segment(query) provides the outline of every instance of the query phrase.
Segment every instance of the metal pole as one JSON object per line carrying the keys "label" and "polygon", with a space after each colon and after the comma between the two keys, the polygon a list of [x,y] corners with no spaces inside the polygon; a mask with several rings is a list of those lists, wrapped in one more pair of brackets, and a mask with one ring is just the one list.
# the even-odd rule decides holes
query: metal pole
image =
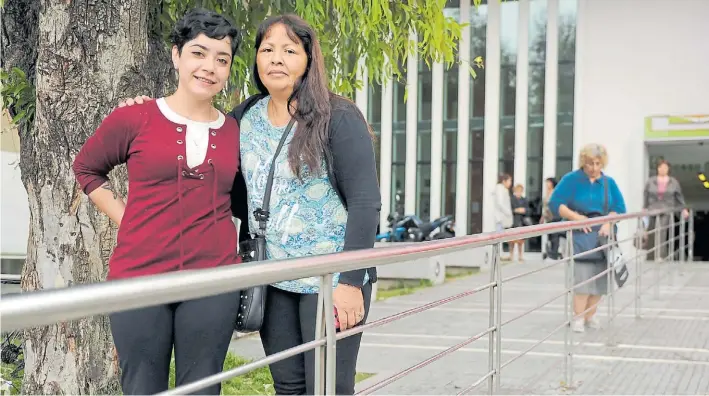
{"label": "metal pole", "polygon": [[694,210],[690,208],[689,213],[689,227],[688,234],[688,256],[687,261],[691,263],[694,257],[694,249],[693,251],[694,243],[694,236],[695,238],[694,229]]}
{"label": "metal pole", "polygon": [[657,214],[655,218],[655,226],[654,230],[655,234],[654,255],[653,253],[655,272],[655,283],[654,290],[656,299],[660,299],[660,287],[659,283],[660,277],[659,269],[662,255],[661,234],[665,230],[662,230],[661,219],[661,215]]}
{"label": "metal pole", "polygon": [[643,247],[643,243],[645,228],[643,224],[642,219],[638,219],[636,241],[635,270],[636,275],[634,285],[634,298],[635,318],[641,318],[641,302],[640,295],[641,291],[642,269],[641,252]]}
{"label": "metal pole", "polygon": [[325,395],[335,395],[336,389],[336,330],[334,320],[333,283],[333,274],[327,274],[323,276],[324,288],[322,288],[324,299],[324,309],[326,328],[326,346],[325,344],[326,353],[325,366],[326,364],[325,387]]}
{"label": "metal pole", "polygon": [[607,274],[607,310],[608,314],[607,335],[608,333],[607,345],[613,345],[613,319],[614,297],[614,263],[612,259],[613,246],[615,242],[614,224],[611,223],[609,234],[606,257],[608,273]]}
{"label": "metal pole", "polygon": [[[315,355],[314,368],[314,395],[321,395],[324,393],[326,376],[325,375],[324,365],[325,361],[325,346],[319,346],[314,351]],[[315,339],[322,339],[326,336],[324,310],[324,293],[318,293],[318,299],[316,323]],[[320,276],[320,291],[322,291],[328,286],[325,280],[325,276]]]}
{"label": "metal pole", "polygon": [[[679,257],[680,265],[686,260],[686,249],[687,245],[686,240],[687,239],[686,232],[686,228],[687,224],[684,215],[684,213],[680,213],[680,253]],[[683,269],[680,267],[680,271]]]}
{"label": "metal pole", "polygon": [[[565,296],[565,318],[567,322],[564,337],[564,352],[565,356],[564,367],[564,378],[566,386],[570,387],[572,383],[572,364],[573,366],[572,357],[573,359],[572,349],[573,337],[571,329],[571,325],[574,316],[573,311],[573,288],[574,284],[573,271],[574,261],[571,257],[565,266],[565,281],[567,292]],[[566,231],[567,250],[569,252],[573,251],[571,249],[573,241],[572,231]]]}
{"label": "metal pole", "polygon": [[669,230],[668,245],[668,256],[667,265],[671,266],[669,270],[670,279],[669,282],[670,285],[674,285],[675,281],[676,259],[675,248],[676,244],[675,237],[675,214],[676,213],[672,212],[669,214],[670,218]]}
{"label": "metal pole", "polygon": [[495,393],[499,393],[501,386],[501,369],[502,331],[501,327],[502,321],[502,290],[503,286],[502,281],[502,272],[501,265],[496,265],[496,281],[497,287],[496,291],[497,295],[496,302],[496,321],[495,325],[496,329],[496,367],[495,369],[497,374],[495,386]]}
{"label": "metal pole", "polygon": [[[495,338],[497,335],[497,330],[496,328],[488,334],[489,344],[488,349],[488,372],[493,372],[492,376],[488,377],[488,394],[491,395],[494,393],[494,377],[498,374],[493,371],[495,370],[494,357]],[[492,247],[491,264],[490,279],[490,283],[496,282],[496,272],[499,265],[499,260],[501,244],[494,244]],[[497,286],[490,287],[489,300],[489,328],[495,327],[495,289]]]}

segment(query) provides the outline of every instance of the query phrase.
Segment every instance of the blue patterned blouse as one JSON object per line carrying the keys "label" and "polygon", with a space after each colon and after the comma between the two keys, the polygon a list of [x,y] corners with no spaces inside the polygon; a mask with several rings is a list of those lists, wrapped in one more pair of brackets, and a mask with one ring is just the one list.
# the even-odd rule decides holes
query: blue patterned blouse
{"label": "blue patterned blouse", "polygon": [[[348,214],[328,178],[324,162],[320,176],[314,176],[305,171],[301,182],[291,170],[287,158],[288,147],[297,125],[294,125],[276,161],[270,206],[270,217],[266,230],[267,259],[281,259],[326,254],[342,251],[344,246],[345,232]],[[240,124],[240,138],[241,166],[247,189],[249,214],[261,206],[273,155],[286,128],[273,126],[268,118],[267,107],[270,97],[264,97],[245,113]],[[319,291],[319,277],[278,282],[272,286],[291,292],[311,294]],[[252,215],[249,215],[249,230],[258,230],[258,225]],[[340,273],[335,273],[333,281],[333,288],[337,285]]]}

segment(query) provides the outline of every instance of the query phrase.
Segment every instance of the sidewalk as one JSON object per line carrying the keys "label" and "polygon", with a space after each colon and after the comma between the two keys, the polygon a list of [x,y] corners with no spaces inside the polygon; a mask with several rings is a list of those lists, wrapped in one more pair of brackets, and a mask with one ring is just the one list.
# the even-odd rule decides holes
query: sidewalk
{"label": "sidewalk", "polygon": [[[635,319],[633,304],[629,305],[614,321],[613,332],[616,346],[607,347],[607,300],[603,301],[598,314],[605,328],[574,335],[574,376],[571,388],[564,385],[564,329],[558,332],[531,352],[503,369],[500,394],[707,394],[709,390],[709,263],[684,264],[684,274],[677,274],[671,286],[667,278],[661,283],[659,300],[650,289],[642,297],[642,319]],[[359,391],[378,382],[488,328],[488,290],[477,294],[369,331],[364,334],[357,371],[377,374],[357,385]],[[379,390],[375,394],[456,394],[487,373],[488,341],[487,336]],[[563,291],[563,264],[551,269],[506,283],[503,288],[503,321],[517,316]],[[547,335],[564,320],[564,297],[502,328],[503,363],[519,354]],[[489,273],[484,273],[453,281],[412,294],[374,303],[370,313],[371,321],[488,283]],[[256,358],[264,355],[257,336],[234,341],[232,348],[234,352]],[[634,283],[632,279],[616,295],[614,312],[632,301]],[[503,265],[503,277],[542,267],[544,262]],[[655,282],[655,274],[652,270],[643,279],[643,288]],[[487,386],[484,382],[470,394],[487,393]],[[631,276],[635,275],[634,267],[630,266]]]}

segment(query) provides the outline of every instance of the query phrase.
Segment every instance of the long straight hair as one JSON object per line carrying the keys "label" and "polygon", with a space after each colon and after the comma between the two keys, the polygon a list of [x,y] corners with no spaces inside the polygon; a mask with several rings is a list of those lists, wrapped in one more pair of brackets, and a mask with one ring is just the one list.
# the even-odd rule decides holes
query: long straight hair
{"label": "long straight hair", "polygon": [[[303,76],[295,83],[293,91],[287,101],[289,111],[298,123],[288,149],[288,162],[295,176],[302,179],[303,165],[307,166],[310,173],[317,175],[321,173],[321,165],[322,155],[327,155],[328,131],[331,114],[331,94],[329,90],[322,51],[314,29],[305,21],[294,14],[288,14],[271,17],[260,24],[256,35],[255,48],[257,55],[261,44],[271,27],[277,24],[282,24],[285,28],[290,39],[303,46],[307,55],[307,65]],[[253,72],[256,85],[261,94],[268,94],[268,90],[260,79],[256,61],[254,61]]]}

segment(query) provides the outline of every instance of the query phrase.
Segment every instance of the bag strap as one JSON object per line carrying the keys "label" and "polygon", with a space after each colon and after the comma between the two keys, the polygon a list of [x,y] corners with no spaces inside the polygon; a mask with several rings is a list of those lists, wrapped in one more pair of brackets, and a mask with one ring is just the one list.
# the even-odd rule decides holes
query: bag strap
{"label": "bag strap", "polygon": [[609,213],[609,201],[607,179],[605,175],[603,175],[604,197],[604,215],[608,215]]}
{"label": "bag strap", "polygon": [[266,185],[262,204],[262,208],[257,208],[253,213],[255,218],[259,224],[259,235],[265,235],[266,228],[266,224],[269,218],[270,201],[275,167],[278,155],[281,151],[286,139],[289,134],[292,127],[295,122],[295,118],[291,118],[280,140],[272,159]]}

